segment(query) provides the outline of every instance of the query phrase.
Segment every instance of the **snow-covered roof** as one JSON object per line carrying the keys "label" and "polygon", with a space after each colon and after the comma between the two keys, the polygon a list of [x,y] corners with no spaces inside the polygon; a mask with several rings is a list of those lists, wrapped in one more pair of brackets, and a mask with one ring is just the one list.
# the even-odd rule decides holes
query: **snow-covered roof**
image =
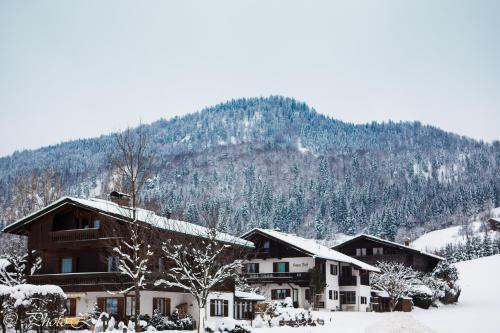
{"label": "snow-covered roof", "polygon": [[492,221],[490,220],[500,223],[500,217],[493,217],[488,220]]}
{"label": "snow-covered roof", "polygon": [[241,236],[243,239],[253,233],[258,232],[279,240],[307,253],[314,257],[346,263],[352,264],[364,270],[379,272],[379,269],[373,266],[322,245],[312,239],[308,239],[292,234],[284,233],[276,230],[256,228]]}
{"label": "snow-covered roof", "polygon": [[336,248],[341,246],[347,243],[349,243],[361,237],[363,237],[374,240],[378,242],[385,243],[398,247],[410,250],[414,252],[420,253],[420,254],[432,257],[439,260],[444,260],[446,259],[442,257],[437,255],[422,251],[422,250],[409,246],[404,245],[396,242],[391,241],[371,235],[367,234],[360,234],[345,242],[337,245],[335,246]]}
{"label": "snow-covered roof", "polygon": [[[121,206],[116,203],[110,201],[94,198],[87,199],[72,197],[63,197],[48,206],[21,219],[11,224],[4,228],[4,232],[12,230],[15,227],[29,222],[33,219],[56,209],[67,203],[72,203],[85,208],[89,208],[111,216],[125,220],[130,221],[132,217],[132,208],[125,206]],[[184,221],[176,220],[157,215],[153,212],[145,209],[136,208],[136,220],[166,230],[188,235],[203,237],[207,236],[208,228]],[[216,236],[219,241],[253,248],[253,243],[237,237],[221,232]]]}
{"label": "snow-covered roof", "polygon": [[252,301],[264,301],[265,299],[265,297],[261,295],[255,293],[239,291],[237,289],[234,294],[236,298]]}

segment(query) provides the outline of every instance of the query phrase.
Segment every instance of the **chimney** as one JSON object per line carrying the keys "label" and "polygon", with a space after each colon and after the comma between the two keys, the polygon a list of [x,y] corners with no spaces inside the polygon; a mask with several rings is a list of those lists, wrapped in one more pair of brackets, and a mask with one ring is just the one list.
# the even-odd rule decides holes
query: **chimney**
{"label": "chimney", "polygon": [[410,239],[409,238],[405,238],[404,243],[405,246],[410,246]]}
{"label": "chimney", "polygon": [[130,202],[130,195],[116,191],[112,191],[109,195],[110,201],[111,201],[116,204],[122,206],[129,206]]}
{"label": "chimney", "polygon": [[166,213],[166,218],[169,219],[171,218],[171,213],[172,212],[168,211]]}

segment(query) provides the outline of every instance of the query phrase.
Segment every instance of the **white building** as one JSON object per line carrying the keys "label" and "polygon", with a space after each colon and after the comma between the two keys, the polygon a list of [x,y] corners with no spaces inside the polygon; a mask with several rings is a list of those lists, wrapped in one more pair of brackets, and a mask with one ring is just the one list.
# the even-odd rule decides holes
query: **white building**
{"label": "white building", "polygon": [[307,239],[273,230],[256,228],[246,233],[241,237],[254,243],[255,247],[249,259],[245,262],[244,273],[252,286],[258,287],[267,300],[281,300],[291,296],[295,307],[311,308],[313,301],[309,286],[310,269],[316,267],[325,274],[326,282],[326,287],[323,293],[316,296],[318,308],[333,311],[369,311],[371,289],[369,283],[370,273],[380,271],[375,267],[319,244],[313,240]]}

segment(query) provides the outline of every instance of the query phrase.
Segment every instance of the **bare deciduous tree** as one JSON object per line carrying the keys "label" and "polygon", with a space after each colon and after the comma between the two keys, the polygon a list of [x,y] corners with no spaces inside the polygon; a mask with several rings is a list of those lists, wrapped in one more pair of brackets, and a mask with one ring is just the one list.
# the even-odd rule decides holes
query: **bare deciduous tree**
{"label": "bare deciduous tree", "polygon": [[135,129],[128,128],[124,131],[116,135],[115,140],[116,151],[111,156],[112,164],[116,169],[122,181],[122,191],[130,196],[129,207],[121,207],[122,215],[129,217],[129,221],[125,223],[128,239],[121,238],[113,250],[118,257],[118,270],[132,281],[132,285],[120,291],[125,294],[134,291],[135,307],[134,311],[135,317],[135,327],[136,331],[140,330],[139,318],[140,314],[140,292],[146,285],[146,277],[149,272],[147,268],[152,256],[151,246],[147,241],[151,238],[145,236],[145,232],[152,233],[151,229],[146,227],[148,216],[143,216],[142,221],[138,221],[138,205],[140,201],[140,193],[146,180],[150,176],[154,157],[150,145],[150,140],[144,126],[140,125]]}
{"label": "bare deciduous tree", "polygon": [[244,248],[228,242],[227,234],[221,233],[220,229],[225,225],[226,216],[220,203],[209,202],[204,208],[202,215],[207,227],[194,231],[190,229],[185,231],[186,236],[170,239],[162,243],[163,256],[171,264],[171,268],[164,272],[163,276],[155,281],[155,285],[162,285],[181,289],[191,294],[195,299],[199,308],[199,318],[198,332],[205,332],[206,308],[209,294],[226,283],[234,284],[236,275],[240,273],[242,266],[242,255]]}
{"label": "bare deciduous tree", "polygon": [[407,296],[413,286],[421,283],[419,273],[411,268],[399,263],[383,262],[378,262],[378,268],[382,271],[378,274],[374,274],[371,280],[371,285],[381,290],[386,291],[390,298],[390,310],[394,311],[401,297]]}

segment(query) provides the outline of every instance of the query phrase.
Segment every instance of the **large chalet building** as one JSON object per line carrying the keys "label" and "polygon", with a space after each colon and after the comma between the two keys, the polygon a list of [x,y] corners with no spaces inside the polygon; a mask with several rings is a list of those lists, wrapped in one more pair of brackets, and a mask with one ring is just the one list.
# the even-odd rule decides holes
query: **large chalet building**
{"label": "large chalet building", "polygon": [[[123,295],[118,292],[131,285],[131,281],[118,271],[116,254],[111,250],[121,238],[127,237],[126,224],[132,223],[130,208],[123,204],[123,195],[113,192],[112,197],[113,201],[64,197],[56,201],[44,208],[5,227],[3,232],[27,236],[29,253],[43,258],[41,268],[26,279],[32,284],[52,284],[60,286],[68,296],[68,316],[75,316],[90,312],[96,303],[101,311],[105,311],[122,321],[134,315],[134,293]],[[175,288],[155,287],[153,283],[148,283],[147,289],[141,291],[140,313],[152,315],[155,308],[168,317],[177,308],[181,314],[188,313],[199,323],[197,303],[190,294]],[[209,320],[215,322],[224,317],[234,317],[238,319],[252,318],[252,305],[255,299],[251,294],[240,293],[235,295],[234,282],[231,281],[216,287],[210,295],[206,311]],[[158,229],[157,237],[163,240],[173,237],[197,237],[207,230],[200,226],[159,216],[145,209],[137,209],[135,222]],[[218,237],[223,242],[242,248],[253,248],[253,244],[240,238],[221,233]],[[158,272],[168,265],[155,256],[149,271]]]}
{"label": "large chalet building", "polygon": [[[283,300],[289,296],[292,300],[295,307],[308,308],[312,307],[313,301],[312,297],[317,297],[316,304],[322,309],[330,311],[369,311],[371,290],[370,285],[370,273],[380,271],[375,267],[319,244],[315,241],[269,229],[254,229],[240,236],[256,245],[245,262],[244,273],[249,284],[259,288],[261,294],[268,300]],[[309,270],[315,267],[319,268],[325,276],[327,286],[321,295],[310,295],[310,281]]]}
{"label": "large chalet building", "polygon": [[442,257],[412,248],[409,243],[404,245],[374,236],[365,234],[361,234],[349,240],[337,245],[331,248],[347,255],[369,264],[375,265],[379,262],[395,262],[400,263],[419,271],[424,272],[429,272],[433,270],[440,261],[445,260]]}

